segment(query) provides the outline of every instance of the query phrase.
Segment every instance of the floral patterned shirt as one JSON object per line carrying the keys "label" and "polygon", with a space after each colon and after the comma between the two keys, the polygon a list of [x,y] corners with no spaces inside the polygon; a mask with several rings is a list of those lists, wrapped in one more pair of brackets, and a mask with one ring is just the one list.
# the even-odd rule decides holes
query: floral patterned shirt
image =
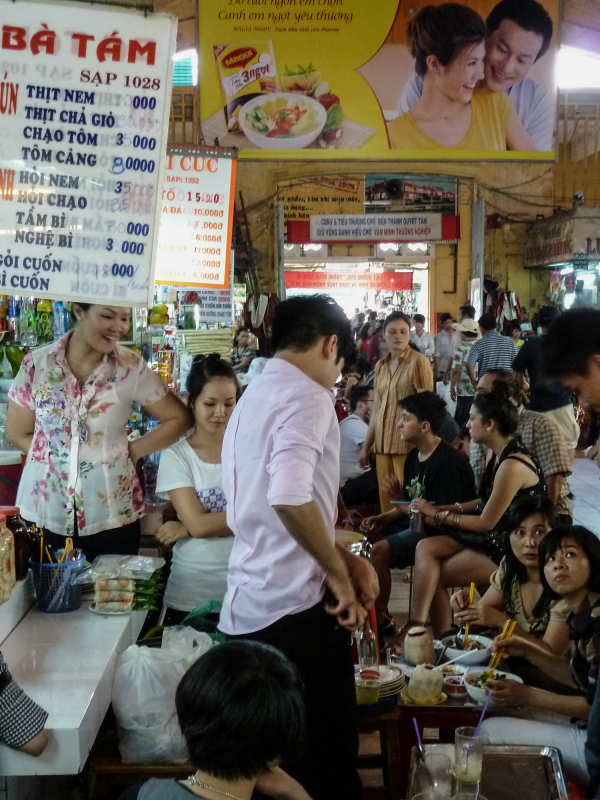
{"label": "floral patterned shirt", "polygon": [[36,413],[33,438],[17,493],[17,503],[24,518],[55,533],[68,536],[73,534],[75,508],[79,535],[89,535],[131,523],[144,514],[144,498],[133,463],[129,457],[126,426],[135,403],[148,407],[166,396],[166,387],[140,356],[120,346],[97,367],[82,388],[64,357],[70,333],[57,341],[27,353],[9,394],[9,400]]}

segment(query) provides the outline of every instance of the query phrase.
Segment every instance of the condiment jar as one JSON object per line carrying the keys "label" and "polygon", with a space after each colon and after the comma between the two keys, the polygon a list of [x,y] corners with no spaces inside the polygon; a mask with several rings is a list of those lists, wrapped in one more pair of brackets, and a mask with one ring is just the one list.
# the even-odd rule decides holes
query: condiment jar
{"label": "condiment jar", "polygon": [[0,513],[0,603],[9,599],[16,582],[14,556],[14,538],[12,533],[6,526],[6,517]]}
{"label": "condiment jar", "polygon": [[6,517],[6,526],[12,533],[14,538],[15,556],[15,573],[17,581],[23,580],[27,575],[30,556],[27,528],[20,515],[20,509],[15,506],[0,506],[0,513]]}

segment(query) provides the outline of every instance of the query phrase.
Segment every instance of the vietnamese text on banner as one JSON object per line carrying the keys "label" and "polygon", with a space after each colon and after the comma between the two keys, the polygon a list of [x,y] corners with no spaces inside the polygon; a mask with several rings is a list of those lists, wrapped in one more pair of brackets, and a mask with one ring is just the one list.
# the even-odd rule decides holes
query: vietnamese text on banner
{"label": "vietnamese text on banner", "polygon": [[0,293],[107,303],[111,305],[146,305],[152,292],[152,273],[158,222],[157,207],[168,127],[176,20],[171,15],[150,14],[111,7],[92,7],[75,3],[3,3],[1,41],[3,78],[0,97],[2,132],[0,139]]}

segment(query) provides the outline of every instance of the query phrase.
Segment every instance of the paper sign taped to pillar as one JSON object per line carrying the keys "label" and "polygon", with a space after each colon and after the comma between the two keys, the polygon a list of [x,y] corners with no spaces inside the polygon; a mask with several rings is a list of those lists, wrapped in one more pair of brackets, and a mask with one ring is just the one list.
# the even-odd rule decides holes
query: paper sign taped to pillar
{"label": "paper sign taped to pillar", "polygon": [[168,149],[161,203],[161,218],[155,279],[157,283],[178,286],[230,289],[230,255],[234,200],[236,165],[236,155],[234,151],[223,148],[173,147]]}

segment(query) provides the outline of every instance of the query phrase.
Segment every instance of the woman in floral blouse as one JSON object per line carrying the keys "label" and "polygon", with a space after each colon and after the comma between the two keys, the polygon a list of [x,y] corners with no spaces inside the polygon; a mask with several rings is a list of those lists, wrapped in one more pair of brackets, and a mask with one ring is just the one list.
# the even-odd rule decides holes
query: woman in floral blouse
{"label": "woman in floral blouse", "polygon": [[[144,514],[144,498],[135,470],[136,460],[174,444],[191,426],[191,415],[179,399],[166,391],[165,385],[140,356],[116,344],[129,328],[131,311],[127,308],[78,303],[73,305],[76,328],[59,340],[27,353],[10,392],[6,431],[7,440],[28,455],[17,494],[17,501],[24,519],[44,529],[44,541],[58,549],[64,546],[65,536],[73,537],[75,547],[81,547],[89,560],[102,553],[135,554],[139,549],[140,527],[139,518]],[[128,442],[126,428],[134,404],[139,404],[160,422],[159,427],[136,441]]]}

